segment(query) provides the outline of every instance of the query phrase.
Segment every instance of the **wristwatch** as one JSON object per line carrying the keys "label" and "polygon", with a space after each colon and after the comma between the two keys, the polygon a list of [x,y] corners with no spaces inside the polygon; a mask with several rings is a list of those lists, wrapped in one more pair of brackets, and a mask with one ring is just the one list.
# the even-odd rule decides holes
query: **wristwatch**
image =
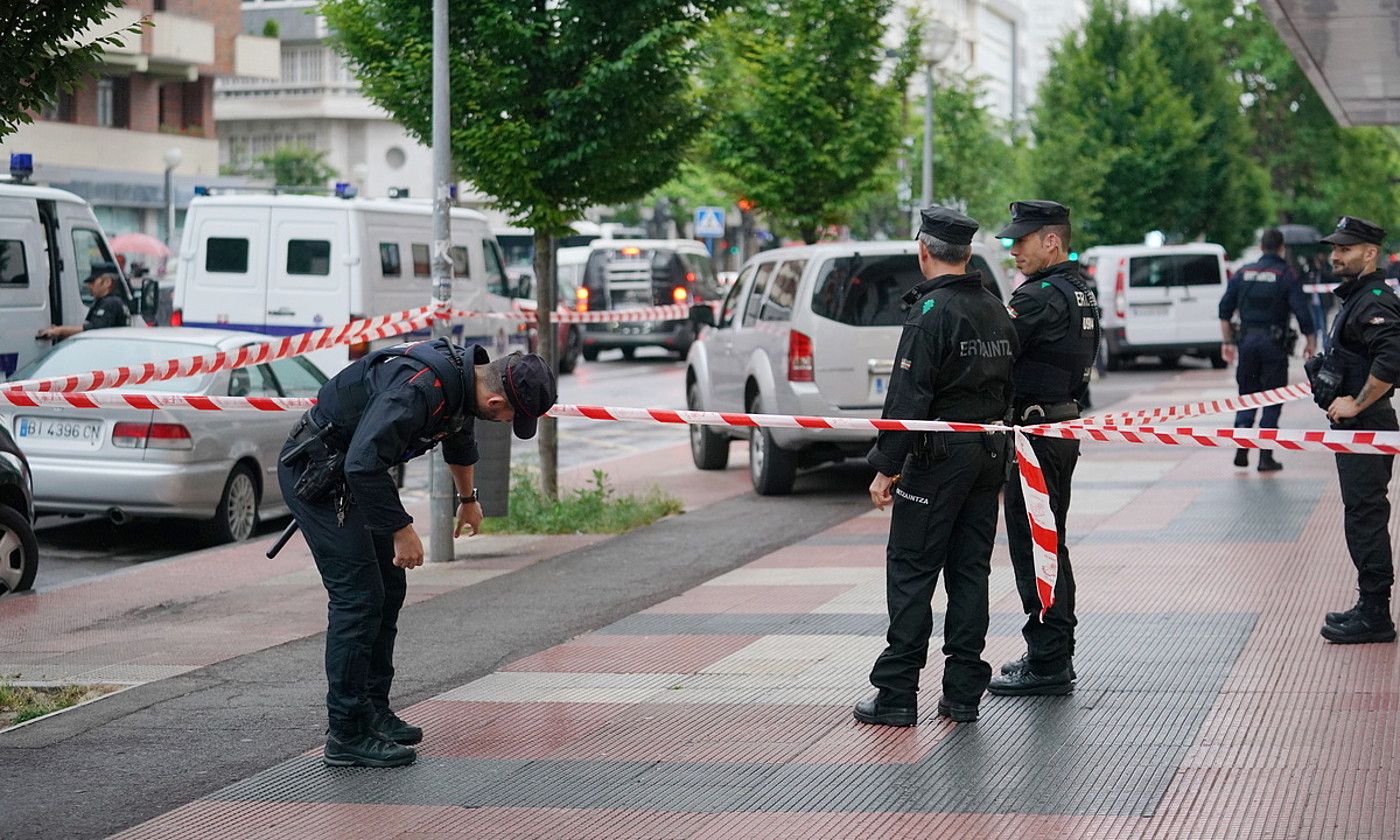
{"label": "wristwatch", "polygon": [[476,503],[479,501],[477,489],[475,486],[469,496],[462,496],[459,492],[457,495],[457,502],[459,506],[472,503]]}

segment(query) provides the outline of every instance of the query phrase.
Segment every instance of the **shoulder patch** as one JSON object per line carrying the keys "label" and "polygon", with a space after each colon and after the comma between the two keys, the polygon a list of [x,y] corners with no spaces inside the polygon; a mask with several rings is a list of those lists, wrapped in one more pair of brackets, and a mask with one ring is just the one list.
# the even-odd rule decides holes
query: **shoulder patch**
{"label": "shoulder patch", "polygon": [[930,311],[935,307],[936,301],[932,299],[927,299],[929,300],[925,300],[922,306],[922,314],[926,314]]}
{"label": "shoulder patch", "polygon": [[1372,294],[1376,296],[1381,296],[1383,293],[1383,291],[1379,289],[1372,289]]}
{"label": "shoulder patch", "polygon": [[1015,308],[1007,305],[1007,311],[1009,315],[1012,319],[1016,319],[1019,317],[1017,312]]}
{"label": "shoulder patch", "polygon": [[1050,287],[1052,284],[1048,281],[1042,281],[1040,285],[1042,289]]}
{"label": "shoulder patch", "polygon": [[1371,325],[1380,325],[1386,323],[1387,319],[1381,316],[1377,316],[1370,319],[1368,323]]}

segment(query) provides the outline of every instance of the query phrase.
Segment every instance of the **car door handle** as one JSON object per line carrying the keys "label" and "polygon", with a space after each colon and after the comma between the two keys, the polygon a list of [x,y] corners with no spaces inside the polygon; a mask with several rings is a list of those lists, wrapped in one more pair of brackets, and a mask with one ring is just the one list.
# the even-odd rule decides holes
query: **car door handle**
{"label": "car door handle", "polygon": [[292,309],[288,307],[281,307],[281,308],[267,311],[267,315],[284,316],[293,316],[297,313]]}

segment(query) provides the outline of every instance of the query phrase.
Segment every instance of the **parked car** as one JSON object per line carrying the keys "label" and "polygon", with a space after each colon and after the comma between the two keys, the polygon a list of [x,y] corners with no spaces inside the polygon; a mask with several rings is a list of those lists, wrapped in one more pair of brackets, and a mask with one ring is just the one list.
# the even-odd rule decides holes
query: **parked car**
{"label": "parked car", "polygon": [[[922,280],[915,242],[834,242],[766,251],[749,260],[730,289],[717,316],[706,306],[692,309],[692,318],[707,326],[690,349],[686,370],[687,406],[697,410],[874,418],[881,413],[905,316],[900,300],[906,291]],[[732,439],[748,435],[751,480],[760,495],[789,494],[798,468],[865,454],[874,441],[874,432],[787,429],[728,429],[690,426],[692,457],[697,468],[708,470],[726,468]],[[971,265],[1004,301],[1010,294],[996,249],[978,245]]]}
{"label": "parked car", "polygon": [[[593,242],[577,293],[577,307],[590,311],[638,309],[661,305],[705,303],[723,298],[723,291],[718,284],[710,256],[704,245],[694,240],[602,240]],[[687,319],[661,321],[587,324],[582,334],[582,353],[586,360],[593,361],[605,349],[620,348],[625,358],[632,358],[638,347],[659,346],[685,356],[694,338],[694,329]]]}
{"label": "parked car", "polygon": [[1218,304],[1224,293],[1227,278],[1224,248],[1211,242],[1170,246],[1120,245],[1089,248],[1081,259],[1086,270],[1095,279],[1102,312],[1103,337],[1099,354],[1106,370],[1115,371],[1138,356],[1158,356],[1165,365],[1175,364],[1184,354],[1208,359],[1215,368],[1226,367],[1222,354]]}
{"label": "parked car", "polygon": [[37,541],[33,527],[34,511],[31,472],[26,458],[5,426],[0,423],[0,593],[23,591],[32,587],[37,571],[39,559]]}
{"label": "parked car", "polygon": [[[251,535],[259,519],[287,512],[276,477],[278,452],[297,416],[294,412],[147,410],[128,408],[81,409],[62,407],[23,408],[0,405],[0,413],[26,451],[33,474],[34,504],[40,513],[105,514],[117,524],[136,516],[202,519],[209,537],[216,542],[240,541]],[[21,378],[41,378],[236,349],[259,340],[258,335],[237,331],[195,328],[127,328],[87,331],[64,341],[19,373]],[[327,377],[303,356],[246,368],[135,386],[131,390],[211,396],[314,397]]]}

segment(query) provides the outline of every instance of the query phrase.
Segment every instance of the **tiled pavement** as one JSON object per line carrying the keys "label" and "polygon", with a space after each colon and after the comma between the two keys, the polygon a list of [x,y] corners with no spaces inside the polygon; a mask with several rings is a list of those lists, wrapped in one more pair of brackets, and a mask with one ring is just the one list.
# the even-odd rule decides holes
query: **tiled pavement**
{"label": "tiled pavement", "polygon": [[[869,691],[865,675],[882,644],[884,515],[871,512],[752,562],[652,608],[516,662],[403,712],[429,730],[416,766],[392,771],[328,770],[314,753],[292,760],[128,831],[122,837],[412,838],[1129,837],[1390,838],[1400,834],[1399,656],[1395,645],[1332,647],[1316,635],[1323,611],[1350,604],[1354,575],[1343,548],[1335,473],[1328,455],[1285,455],[1286,471],[1271,476],[1230,468],[1228,451],[1116,446],[1088,450],[1078,473],[1071,531],[1081,614],[1077,691],[1067,698],[986,698],[981,722],[956,727],[932,715],[942,663],[928,667],[922,723],[906,731],[864,727],[851,721],[849,706]],[[995,557],[989,662],[1018,655],[1020,614],[1002,546]],[[1297,406],[1284,414],[1295,425],[1317,422],[1318,412]],[[1185,376],[1184,393],[1158,399],[1200,398],[1200,384]]]}

